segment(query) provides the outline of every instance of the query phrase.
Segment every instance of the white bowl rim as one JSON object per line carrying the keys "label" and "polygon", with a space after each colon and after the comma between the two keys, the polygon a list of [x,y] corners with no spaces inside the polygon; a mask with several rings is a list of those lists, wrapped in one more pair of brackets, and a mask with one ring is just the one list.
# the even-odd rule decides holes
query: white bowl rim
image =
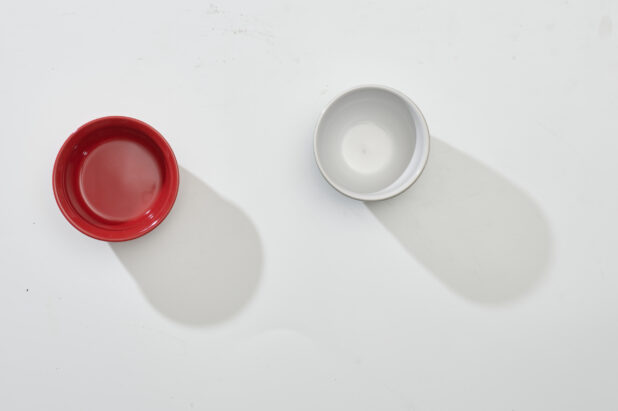
{"label": "white bowl rim", "polygon": [[[314,158],[321,173],[325,180],[336,190],[342,194],[355,200],[368,201],[376,201],[390,199],[402,193],[412,186],[419,178],[426,166],[428,160],[430,149],[430,133],[425,119],[422,113],[418,107],[407,95],[392,87],[376,84],[363,84],[347,89],[336,96],[327,104],[321,112],[317,123],[314,130]],[[408,104],[411,110],[420,120],[419,126],[425,131],[421,136],[417,135],[417,138],[423,138],[426,148],[422,156],[419,166],[409,179],[393,190],[383,194],[369,193],[359,193],[345,189],[330,178],[325,171],[320,161],[318,154],[318,130],[327,111],[340,99],[346,95],[361,90],[366,90],[369,89],[375,89],[388,92],[400,98]]]}

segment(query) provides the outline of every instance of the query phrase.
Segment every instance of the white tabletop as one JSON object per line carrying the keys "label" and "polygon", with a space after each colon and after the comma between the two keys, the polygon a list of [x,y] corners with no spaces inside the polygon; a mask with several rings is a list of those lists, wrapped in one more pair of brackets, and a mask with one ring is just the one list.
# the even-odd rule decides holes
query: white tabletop
{"label": "white tabletop", "polygon": [[[1,2],[0,7],[0,165],[3,177],[0,234],[0,410],[384,410],[614,410],[618,408],[618,215],[618,74],[618,3],[610,1],[367,1],[85,2]],[[51,172],[57,150],[72,131],[92,118],[116,114],[140,118],[158,129],[172,145],[181,167],[181,190],[171,216],[151,234],[134,241],[112,245],[83,236],[62,217],[52,195]],[[341,196],[323,180],[312,158],[312,132],[321,109],[341,91],[365,83],[385,84],[408,94],[424,112],[433,138],[429,164],[420,181],[401,197],[381,203],[365,204]]]}

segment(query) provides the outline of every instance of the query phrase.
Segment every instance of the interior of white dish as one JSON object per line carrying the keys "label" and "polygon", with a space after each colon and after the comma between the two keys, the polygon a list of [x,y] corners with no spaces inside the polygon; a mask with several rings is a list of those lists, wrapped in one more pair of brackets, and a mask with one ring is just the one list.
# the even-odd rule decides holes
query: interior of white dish
{"label": "interior of white dish", "polygon": [[420,174],[426,161],[429,147],[429,136],[425,122],[418,108],[408,99],[396,91],[376,86],[370,86],[355,89],[345,93],[334,101],[324,112],[316,129],[315,142],[315,153],[318,164],[325,177],[336,189],[349,196],[365,200],[372,200],[386,198],[399,193],[412,183]]}

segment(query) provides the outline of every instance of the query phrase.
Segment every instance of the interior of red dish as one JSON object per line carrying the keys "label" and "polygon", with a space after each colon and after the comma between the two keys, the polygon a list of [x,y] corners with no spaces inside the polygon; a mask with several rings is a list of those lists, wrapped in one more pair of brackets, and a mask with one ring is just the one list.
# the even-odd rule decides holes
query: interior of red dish
{"label": "interior of red dish", "polygon": [[96,120],[81,127],[66,142],[58,156],[54,176],[56,197],[63,213],[76,228],[91,236],[112,241],[139,236],[156,226],[167,214],[175,199],[178,185],[178,170],[173,154],[167,143],[156,131],[146,124],[133,119],[118,117],[112,117]]}

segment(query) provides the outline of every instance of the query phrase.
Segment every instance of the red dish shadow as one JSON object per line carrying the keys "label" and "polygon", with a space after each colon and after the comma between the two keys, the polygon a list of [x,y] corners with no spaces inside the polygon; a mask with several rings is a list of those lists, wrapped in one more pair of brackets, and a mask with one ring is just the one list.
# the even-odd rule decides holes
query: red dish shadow
{"label": "red dish shadow", "polygon": [[56,201],[62,213],[73,226],[86,235],[100,240],[113,242],[130,240],[148,233],[161,223],[171,210],[177,195],[179,183],[178,167],[173,151],[165,139],[154,128],[143,122],[129,117],[111,116],[93,120],[80,127],[65,142],[57,155],[53,172],[53,189]]}

